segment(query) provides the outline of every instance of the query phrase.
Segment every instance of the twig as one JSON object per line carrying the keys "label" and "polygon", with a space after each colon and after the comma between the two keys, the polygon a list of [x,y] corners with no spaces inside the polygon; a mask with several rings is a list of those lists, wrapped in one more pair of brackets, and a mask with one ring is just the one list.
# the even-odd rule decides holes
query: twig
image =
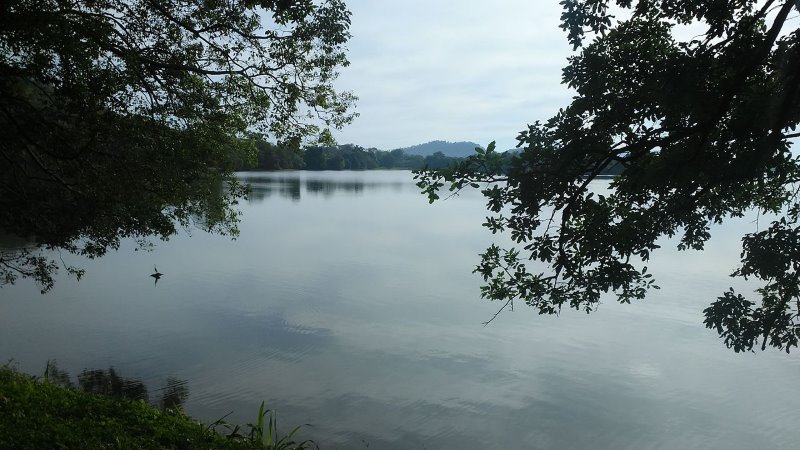
{"label": "twig", "polygon": [[494,320],[510,303],[512,306],[512,312],[513,310],[513,298],[512,298],[508,300],[507,300],[505,304],[494,314],[492,318],[487,321],[482,323],[485,327],[486,326]]}

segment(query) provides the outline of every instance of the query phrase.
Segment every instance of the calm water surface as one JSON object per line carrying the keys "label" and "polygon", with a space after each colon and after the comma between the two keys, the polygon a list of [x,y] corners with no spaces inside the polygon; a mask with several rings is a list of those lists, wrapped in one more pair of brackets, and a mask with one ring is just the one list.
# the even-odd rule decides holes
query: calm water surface
{"label": "calm water surface", "polygon": [[[0,289],[0,359],[14,359],[25,372],[42,373],[49,358],[74,375],[83,369],[114,367],[125,376],[141,378],[153,390],[169,376],[188,380],[187,413],[203,420],[215,420],[232,410],[231,422],[253,422],[261,400],[279,412],[279,425],[314,424],[300,437],[316,439],[322,448],[421,449],[553,448],[710,449],[795,448],[800,438],[800,366],[797,356],[771,352],[738,355],[726,349],[713,331],[703,328],[701,310],[730,285],[748,291],[756,287],[727,277],[738,259],[738,235],[757,228],[754,215],[716,230],[705,252],[678,253],[668,241],[650,266],[662,288],[640,304],[619,305],[609,298],[592,316],[568,310],[559,317],[541,316],[521,304],[486,327],[481,326],[501,305],[479,300],[479,279],[470,272],[493,237],[480,226],[486,214],[480,194],[470,193],[431,206],[418,192],[408,171],[336,172],[242,173],[254,188],[253,197],[242,206],[241,236],[235,241],[197,231],[185,232],[149,252],[134,252],[134,243],[126,242],[118,252],[96,261],[68,260],[88,269],[82,282],[61,278],[52,293],[43,296],[28,282]],[[149,276],[155,263],[165,275],[156,286]]]}

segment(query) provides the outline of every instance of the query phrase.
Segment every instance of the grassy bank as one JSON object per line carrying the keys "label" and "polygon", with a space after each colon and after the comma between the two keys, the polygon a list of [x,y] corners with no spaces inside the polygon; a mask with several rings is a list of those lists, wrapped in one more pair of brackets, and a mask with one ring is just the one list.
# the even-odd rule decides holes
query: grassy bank
{"label": "grassy bank", "polygon": [[278,438],[274,417],[262,408],[255,423],[242,428],[230,426],[221,421],[210,425],[199,423],[179,411],[172,412],[159,410],[142,401],[118,399],[83,392],[59,386],[44,379],[23,374],[10,367],[0,367],[0,448],[29,449],[59,449],[63,448],[106,449],[300,449],[317,448],[312,442],[292,443],[293,432]]}

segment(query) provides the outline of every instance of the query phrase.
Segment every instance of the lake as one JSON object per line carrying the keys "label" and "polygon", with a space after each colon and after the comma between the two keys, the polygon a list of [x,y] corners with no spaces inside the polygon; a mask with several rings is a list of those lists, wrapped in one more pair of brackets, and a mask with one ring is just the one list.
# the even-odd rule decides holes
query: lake
{"label": "lake", "polygon": [[[714,449],[795,448],[800,440],[800,359],[777,351],[736,354],[702,324],[702,310],[731,285],[747,294],[758,286],[728,277],[739,259],[739,236],[758,227],[755,214],[714,229],[705,252],[676,252],[675,242],[665,241],[649,266],[661,288],[634,305],[618,305],[611,297],[592,315],[566,310],[559,316],[542,316],[521,304],[484,326],[501,305],[479,299],[480,279],[471,273],[485,247],[498,238],[480,226],[486,215],[481,194],[472,191],[430,206],[405,171],[240,173],[255,188],[249,201],[241,203],[241,235],[235,240],[188,229],[149,252],[135,250],[134,242],[124,242],[119,251],[92,262],[64,254],[65,260],[88,270],[81,282],[60,275],[53,291],[44,296],[27,280],[0,289],[0,359],[13,359],[22,371],[41,375],[49,358],[74,376],[85,368],[114,368],[122,375],[141,379],[154,393],[170,376],[187,381],[186,412],[209,422],[233,412],[226,420],[238,423],[254,422],[260,402],[278,411],[279,430],[310,422],[300,437],[315,439],[322,448],[417,449],[607,448],[612,449]],[[155,264],[164,275],[156,285],[150,275]]]}

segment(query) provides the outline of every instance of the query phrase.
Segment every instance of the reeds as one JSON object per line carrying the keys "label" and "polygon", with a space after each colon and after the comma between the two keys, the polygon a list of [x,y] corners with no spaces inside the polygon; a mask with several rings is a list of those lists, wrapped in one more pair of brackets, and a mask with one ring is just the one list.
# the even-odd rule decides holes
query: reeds
{"label": "reeds", "polygon": [[241,434],[241,426],[237,425],[232,425],[224,421],[226,416],[211,424],[209,427],[215,430],[217,426],[222,426],[228,430],[227,435],[229,439],[238,440],[244,439],[248,441],[257,448],[263,450],[295,450],[318,449],[318,445],[312,440],[307,440],[296,442],[293,438],[298,431],[304,426],[310,426],[309,424],[301,425],[294,428],[287,434],[282,437],[278,431],[277,418],[277,411],[266,409],[263,400],[260,405],[256,422],[247,424],[249,431],[245,434]]}

